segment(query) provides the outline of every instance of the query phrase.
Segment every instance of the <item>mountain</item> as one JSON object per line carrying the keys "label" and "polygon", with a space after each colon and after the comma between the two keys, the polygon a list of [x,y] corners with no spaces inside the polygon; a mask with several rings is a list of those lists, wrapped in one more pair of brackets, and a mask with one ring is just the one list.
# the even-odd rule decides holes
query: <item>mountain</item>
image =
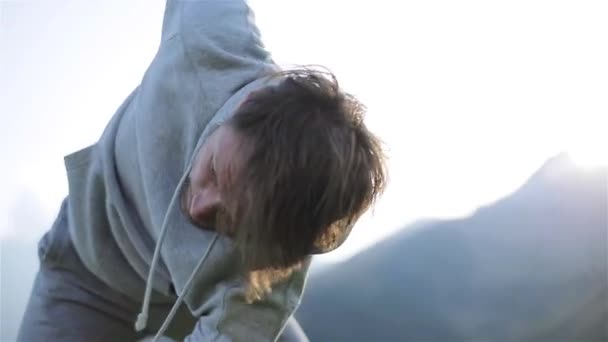
{"label": "mountain", "polygon": [[481,208],[466,219],[438,221],[414,230],[406,228],[345,262],[310,276],[303,301],[296,315],[311,341],[547,341],[608,341],[608,219],[607,186],[608,172],[606,168],[589,171],[578,169],[565,154],[551,159],[514,193],[490,205]]}

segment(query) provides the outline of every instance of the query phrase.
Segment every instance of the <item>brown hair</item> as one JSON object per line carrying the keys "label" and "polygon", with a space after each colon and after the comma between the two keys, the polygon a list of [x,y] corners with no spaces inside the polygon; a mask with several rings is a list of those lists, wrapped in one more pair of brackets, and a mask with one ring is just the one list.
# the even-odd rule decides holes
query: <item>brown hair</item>
{"label": "brown hair", "polygon": [[352,96],[341,90],[334,75],[329,72],[307,68],[277,73],[280,80],[277,85],[268,86],[250,94],[227,124],[244,137],[248,151],[243,173],[237,181],[234,204],[236,230],[234,239],[241,252],[250,287],[248,300],[259,299],[270,290],[272,284],[285,279],[305,261],[308,255],[330,251],[341,244],[358,218],[368,209],[385,187],[386,179],[385,159],[379,139],[368,130],[363,121],[365,107]]}

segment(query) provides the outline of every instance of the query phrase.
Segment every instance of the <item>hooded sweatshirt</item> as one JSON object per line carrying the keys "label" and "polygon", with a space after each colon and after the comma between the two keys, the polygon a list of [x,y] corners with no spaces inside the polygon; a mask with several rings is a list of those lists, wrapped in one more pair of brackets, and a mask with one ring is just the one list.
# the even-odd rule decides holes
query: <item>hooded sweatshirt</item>
{"label": "hooded sweatshirt", "polygon": [[[249,93],[277,81],[267,76],[279,70],[264,47],[250,9],[243,0],[167,0],[159,49],[140,83],[117,110],[97,143],[65,157],[69,188],[70,234],[77,252],[88,269],[109,286],[139,302],[144,301],[144,312],[148,303],[163,303],[179,294],[178,306],[182,299],[195,317],[200,317],[190,336],[192,340],[219,341],[257,341],[274,340],[299,303],[305,282],[306,269],[294,273],[288,281],[276,285],[266,298],[251,305],[244,302],[245,287],[237,253],[230,239],[193,226],[180,209],[179,195],[195,155],[208,136],[234,112]],[[157,257],[153,265],[153,256],[156,249]]]}

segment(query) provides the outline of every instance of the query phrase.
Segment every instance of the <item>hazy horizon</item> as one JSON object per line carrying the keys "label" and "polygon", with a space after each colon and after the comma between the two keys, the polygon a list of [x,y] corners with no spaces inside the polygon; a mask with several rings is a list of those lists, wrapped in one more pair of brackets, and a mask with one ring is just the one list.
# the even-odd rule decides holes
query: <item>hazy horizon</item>
{"label": "hazy horizon", "polygon": [[[607,162],[599,147],[608,145],[602,131],[608,106],[601,95],[608,93],[607,45],[598,43],[608,40],[607,3],[599,1],[575,4],[563,1],[515,1],[503,4],[478,1],[430,3],[386,3],[379,7],[365,2],[344,4],[317,0],[272,3],[256,0],[250,2],[267,47],[280,65],[321,64],[335,71],[343,87],[361,99],[368,107],[367,124],[386,142],[391,176],[389,188],[371,215],[366,215],[341,252],[329,257],[350,254],[408,223],[424,217],[463,217],[479,206],[509,194],[548,158],[566,150],[590,163]],[[74,0],[32,1],[0,1],[0,61],[2,76],[0,97],[5,120],[0,132],[6,142],[0,148],[8,167],[0,170],[4,190],[0,198],[0,209],[8,219],[0,227],[0,237],[12,234],[25,239],[35,239],[49,226],[67,189],[62,156],[95,142],[112,114],[141,78],[158,47],[164,1],[141,1],[92,3]],[[10,213],[24,197],[30,202],[39,226],[32,231],[23,229]]]}

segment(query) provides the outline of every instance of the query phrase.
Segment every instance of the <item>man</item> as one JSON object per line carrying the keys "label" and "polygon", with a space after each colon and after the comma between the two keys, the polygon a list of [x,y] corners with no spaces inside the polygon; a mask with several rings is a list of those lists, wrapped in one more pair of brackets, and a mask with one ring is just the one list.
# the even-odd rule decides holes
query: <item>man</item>
{"label": "man", "polygon": [[368,209],[385,185],[384,160],[379,142],[367,129],[362,120],[363,108],[355,99],[341,90],[332,74],[310,70],[280,71],[264,48],[250,10],[244,0],[167,1],[159,50],[139,85],[117,111],[97,143],[65,158],[70,191],[51,230],[42,239],[39,246],[41,264],[18,338],[23,341],[112,341],[135,340],[154,335],[197,341],[271,341],[278,338],[307,340],[292,316],[300,301],[311,255],[330,251],[343,243],[356,220]]}

